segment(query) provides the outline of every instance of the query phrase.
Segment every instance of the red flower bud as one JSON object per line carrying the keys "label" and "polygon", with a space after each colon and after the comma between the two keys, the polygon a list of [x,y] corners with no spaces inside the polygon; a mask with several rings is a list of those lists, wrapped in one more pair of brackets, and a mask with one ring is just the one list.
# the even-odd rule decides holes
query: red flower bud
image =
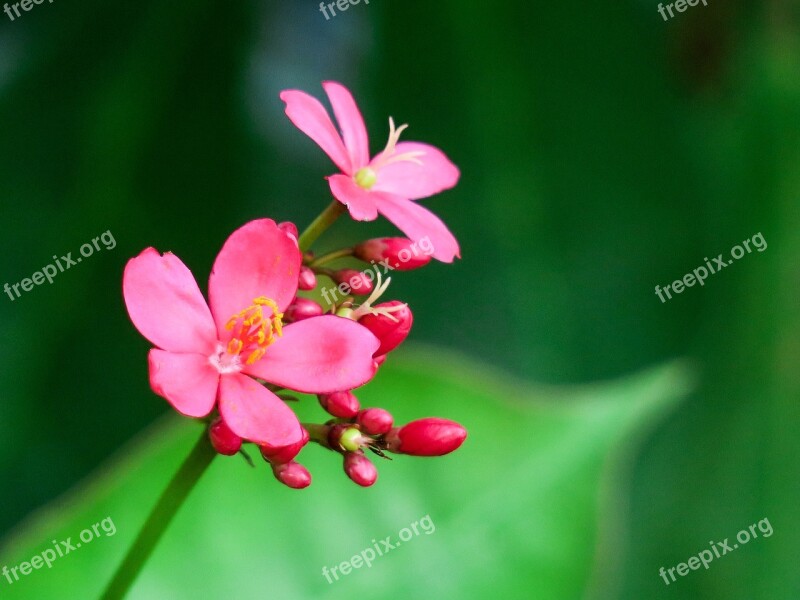
{"label": "red flower bud", "polygon": [[334,273],[334,280],[340,284],[346,284],[350,289],[352,294],[359,295],[366,295],[374,292],[374,286],[371,280],[362,272],[351,269],[343,269]]}
{"label": "red flower bud", "polygon": [[275,465],[283,464],[291,462],[299,453],[302,448],[309,442],[309,433],[303,428],[303,438],[297,443],[281,447],[272,447],[265,445],[260,446],[261,453],[264,459]]}
{"label": "red flower bud", "polygon": [[283,222],[278,224],[278,228],[290,234],[297,239],[299,238],[299,234],[297,226],[291,222]]}
{"label": "red flower bud", "polygon": [[390,452],[420,456],[439,456],[447,454],[457,449],[463,442],[467,436],[467,431],[458,423],[444,419],[436,418],[426,418],[414,421],[402,427],[392,429],[386,436],[385,440],[387,448]]}
{"label": "red flower bud", "polygon": [[371,408],[359,411],[356,420],[357,423],[365,433],[376,436],[386,434],[391,430],[393,423],[393,416],[387,411],[380,408]]}
{"label": "red flower bud", "polygon": [[300,270],[298,284],[299,289],[304,291],[313,290],[316,286],[317,282],[315,274],[313,270],[306,266],[302,266]]}
{"label": "red flower bud", "polygon": [[339,418],[349,419],[355,417],[360,408],[360,403],[354,394],[349,391],[343,391],[330,394],[320,394],[318,397],[320,404],[329,414]]}
{"label": "red flower bud", "polygon": [[[413,317],[410,307],[406,306],[400,310],[392,312],[390,316],[379,314],[368,314],[359,319],[359,323],[371,331],[380,341],[380,345],[374,356],[378,357],[386,354],[394,349],[405,340],[409,333],[413,323]],[[379,304],[372,308],[378,309],[383,308],[392,308],[404,304],[398,301],[393,301]]]}
{"label": "red flower bud", "polygon": [[241,448],[243,440],[239,436],[232,432],[222,418],[218,418],[209,428],[209,437],[213,447],[220,454],[231,456],[237,454]]}
{"label": "red flower bud", "polygon": [[296,462],[291,462],[278,465],[273,465],[273,473],[278,480],[285,485],[293,489],[302,489],[308,487],[311,483],[311,475],[307,469],[302,465]]}
{"label": "red flower bud", "polygon": [[294,322],[322,315],[323,311],[322,307],[317,303],[307,298],[297,297],[286,310],[284,315],[285,321]]}
{"label": "red flower bud", "polygon": [[373,238],[354,247],[354,256],[362,261],[378,263],[388,261],[388,265],[399,271],[406,271],[419,268],[430,262],[433,251],[433,247],[428,237],[424,238],[418,242],[412,242],[409,238],[397,237]]}
{"label": "red flower bud", "polygon": [[349,452],[345,454],[343,466],[345,472],[349,478],[357,484],[363,487],[370,487],[376,482],[378,475],[377,469],[367,457],[360,451],[358,452]]}

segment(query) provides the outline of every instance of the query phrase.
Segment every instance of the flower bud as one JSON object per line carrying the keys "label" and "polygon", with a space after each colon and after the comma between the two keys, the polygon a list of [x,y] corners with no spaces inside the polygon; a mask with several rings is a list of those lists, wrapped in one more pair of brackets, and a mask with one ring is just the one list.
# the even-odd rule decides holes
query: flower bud
{"label": "flower bud", "polygon": [[344,452],[355,452],[367,445],[373,443],[372,438],[365,437],[361,432],[358,427],[351,424],[340,423],[332,426],[328,434],[328,444],[331,449]]}
{"label": "flower bud", "polygon": [[299,289],[306,291],[313,290],[317,284],[316,276],[313,270],[306,266],[302,266],[300,269],[298,284]]}
{"label": "flower bud", "polygon": [[347,452],[344,457],[344,471],[351,480],[362,487],[370,487],[376,482],[378,475],[377,469],[367,457],[360,451],[358,452]]}
{"label": "flower bud", "polygon": [[[378,357],[384,355],[393,350],[407,338],[413,323],[413,316],[410,307],[406,306],[401,309],[391,312],[391,316],[383,314],[368,314],[359,319],[359,323],[371,331],[380,341],[380,345],[374,356]],[[398,301],[378,304],[373,309],[388,308],[393,308],[404,304]]]}
{"label": "flower bud", "polygon": [[463,442],[467,436],[467,431],[458,423],[444,419],[436,418],[427,418],[414,421],[400,428],[394,428],[385,436],[386,449],[392,452],[417,456],[439,456],[447,454],[457,449]]}
{"label": "flower bud", "polygon": [[288,446],[278,447],[272,447],[265,445],[260,446],[261,453],[264,459],[275,465],[283,464],[291,462],[298,455],[300,451],[309,441],[309,433],[303,428],[303,437],[300,441]]}
{"label": "flower bud", "polygon": [[296,462],[291,462],[278,465],[273,465],[273,473],[278,480],[285,485],[293,489],[302,489],[308,487],[311,483],[311,475],[307,469],[302,465]]}
{"label": "flower bud", "polygon": [[294,223],[286,221],[288,222],[283,222],[278,224],[278,228],[292,235],[295,239],[299,239],[299,234],[297,226]]}
{"label": "flower bud", "polygon": [[359,295],[364,295],[371,294],[374,290],[374,286],[371,280],[362,272],[352,269],[342,269],[333,274],[334,280],[339,284],[346,284],[350,289],[352,294]]}
{"label": "flower bud", "polygon": [[220,454],[230,456],[237,454],[241,448],[243,440],[239,436],[232,432],[222,418],[218,418],[209,428],[209,437],[213,447]]}
{"label": "flower bud", "polygon": [[359,411],[356,422],[365,433],[376,436],[386,434],[391,430],[393,423],[393,416],[387,411],[380,408],[370,408]]}
{"label": "flower bud", "polygon": [[399,237],[386,237],[368,240],[354,247],[354,256],[362,261],[379,263],[387,261],[390,266],[399,271],[407,271],[419,268],[430,262],[433,249],[431,244],[421,244],[425,241],[429,241],[427,237],[416,243],[407,238]]}
{"label": "flower bud", "polygon": [[318,397],[320,404],[327,412],[335,417],[347,419],[355,417],[360,408],[360,403],[354,394],[350,391],[343,391],[330,394],[320,394]]}
{"label": "flower bud", "polygon": [[307,298],[297,297],[286,310],[284,315],[285,321],[294,322],[322,315],[323,311],[322,307],[317,303]]}

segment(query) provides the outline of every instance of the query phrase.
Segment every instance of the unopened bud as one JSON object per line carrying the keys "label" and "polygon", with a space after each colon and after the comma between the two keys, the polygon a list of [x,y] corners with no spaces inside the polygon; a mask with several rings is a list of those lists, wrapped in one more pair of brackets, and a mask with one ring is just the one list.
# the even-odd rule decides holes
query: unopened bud
{"label": "unopened bud", "polygon": [[278,224],[278,228],[288,233],[298,240],[299,234],[297,226],[294,223],[286,221],[288,222],[283,222]]}
{"label": "unopened bud", "polygon": [[[393,350],[407,338],[413,323],[413,314],[407,305],[398,310],[394,310],[389,314],[368,314],[359,319],[359,323],[371,331],[380,341],[380,345],[374,356],[378,357],[384,355]],[[392,301],[376,305],[373,309],[393,309],[404,304],[398,301]]]}
{"label": "unopened bud", "polygon": [[355,452],[365,446],[373,443],[372,439],[364,436],[358,427],[348,424],[337,424],[331,427],[328,436],[328,444],[333,450],[348,452]]}
{"label": "unopened bud", "polygon": [[427,418],[415,421],[399,428],[393,428],[385,437],[386,449],[391,452],[419,456],[439,456],[447,454],[457,449],[467,437],[467,431],[459,424],[449,420],[437,418]]}
{"label": "unopened bud", "polygon": [[355,417],[360,408],[360,404],[356,396],[350,391],[342,391],[329,394],[320,394],[318,397],[320,404],[329,414],[339,418],[349,419]]}
{"label": "unopened bud", "polygon": [[350,479],[357,484],[363,487],[370,487],[375,483],[378,477],[378,473],[376,468],[372,463],[361,451],[357,452],[349,452],[345,454],[343,464],[345,472]]}
{"label": "unopened bud", "polygon": [[222,418],[218,418],[209,428],[209,437],[213,447],[220,454],[230,456],[237,454],[241,448],[243,439],[231,431]]}
{"label": "unopened bud", "polygon": [[340,284],[346,284],[354,295],[366,295],[373,292],[374,286],[371,280],[362,272],[352,269],[342,269],[333,274],[335,281]]}
{"label": "unopened bud", "polygon": [[272,469],[276,479],[285,485],[293,489],[302,489],[308,487],[311,483],[311,475],[307,469],[299,463],[295,462],[290,462],[285,464],[273,465]]}
{"label": "unopened bud", "polygon": [[320,305],[312,300],[298,296],[286,310],[284,316],[285,321],[295,322],[322,315],[324,311]]}
{"label": "unopened bud", "polygon": [[306,266],[302,266],[299,274],[298,285],[299,289],[306,291],[313,290],[317,284],[316,276],[313,270]]}
{"label": "unopened bud", "polygon": [[309,433],[303,428],[303,437],[300,441],[290,445],[281,447],[272,447],[265,445],[260,446],[261,453],[265,460],[273,464],[282,464],[291,462],[297,456],[301,450],[309,442]]}
{"label": "unopened bud", "polygon": [[393,423],[393,416],[387,411],[380,408],[370,408],[359,411],[356,421],[365,433],[376,436],[386,434],[391,430]]}
{"label": "unopened bud", "polygon": [[380,263],[386,261],[393,268],[399,271],[406,271],[419,268],[430,262],[433,251],[432,245],[422,243],[429,240],[425,238],[419,242],[412,242],[409,238],[397,237],[373,238],[354,247],[354,256],[362,261]]}

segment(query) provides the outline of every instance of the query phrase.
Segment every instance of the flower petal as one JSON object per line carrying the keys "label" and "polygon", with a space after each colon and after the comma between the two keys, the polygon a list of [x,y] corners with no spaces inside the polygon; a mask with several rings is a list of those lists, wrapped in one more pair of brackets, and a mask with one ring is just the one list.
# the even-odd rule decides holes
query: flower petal
{"label": "flower petal", "polygon": [[353,97],[347,88],[337,82],[329,81],[323,83],[323,87],[330,101],[343,138],[344,144],[349,154],[351,162],[351,168],[353,172],[369,163],[369,155],[368,134],[361,114]]}
{"label": "flower petal", "polygon": [[134,325],[142,335],[159,348],[174,352],[190,352],[208,354],[214,350],[217,341],[215,325],[207,304],[191,272],[181,260],[171,253],[161,254],[153,248],[147,248],[136,257],[128,261],[123,275],[123,294],[128,313]]}
{"label": "flower petal", "polygon": [[300,442],[303,437],[302,427],[294,413],[281,399],[256,381],[240,373],[224,375],[220,378],[219,403],[220,412],[228,427],[237,435],[258,444],[267,444],[273,447],[286,446]]}
{"label": "flower petal", "polygon": [[230,334],[224,328],[230,318],[253,304],[253,300],[263,295],[275,301],[282,312],[289,305],[296,294],[302,257],[295,238],[279,228],[273,220],[259,219],[248,223],[231,234],[216,259],[209,279],[209,297],[220,340],[226,340]]}
{"label": "flower petal", "polygon": [[378,200],[378,210],[383,215],[411,239],[416,242],[427,238],[433,248],[432,256],[436,259],[448,263],[453,261],[454,257],[460,257],[460,249],[456,239],[440,219],[426,208],[412,201],[387,193],[373,192]]}
{"label": "flower petal", "polygon": [[315,98],[304,92],[297,90],[286,90],[280,93],[280,99],[286,103],[285,112],[294,125],[318,144],[323,151],[327,154],[340,170],[347,174],[353,174],[350,157],[340,135],[323,105]]}
{"label": "flower petal", "polygon": [[403,154],[411,152],[424,152],[417,158],[422,164],[406,161],[398,161],[379,168],[377,181],[371,190],[390,192],[407,198],[416,199],[428,197],[455,186],[460,176],[459,170],[447,157],[443,152],[433,146],[416,142],[401,142],[396,145],[396,154]]}
{"label": "flower petal", "polygon": [[199,354],[182,354],[153,349],[148,354],[150,384],[155,393],[163,397],[180,413],[186,416],[197,418],[204,417],[210,413],[216,400],[220,375],[210,364],[207,356]]}
{"label": "flower petal", "polygon": [[378,339],[364,327],[349,319],[328,315],[308,319],[286,326],[283,330],[283,337],[278,339],[268,348],[264,357],[253,365],[245,367],[246,373],[290,389],[307,393],[329,393],[351,389],[361,386],[373,377],[377,368],[372,358],[379,345]]}
{"label": "flower petal", "polygon": [[330,188],[332,193],[336,199],[347,207],[353,220],[366,221],[370,221],[376,219],[378,214],[375,198],[371,196],[371,192],[357,185],[351,177],[339,174],[328,177]]}

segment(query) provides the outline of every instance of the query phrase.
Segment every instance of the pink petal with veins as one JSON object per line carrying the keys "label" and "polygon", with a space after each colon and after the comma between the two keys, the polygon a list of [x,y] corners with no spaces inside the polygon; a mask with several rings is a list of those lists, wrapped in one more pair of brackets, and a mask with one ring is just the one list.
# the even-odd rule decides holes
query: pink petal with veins
{"label": "pink petal with veins", "polygon": [[238,373],[221,376],[219,392],[219,406],[221,415],[230,429],[237,435],[258,444],[267,444],[274,447],[285,446],[299,442],[303,439],[303,431],[294,413],[280,398],[256,381],[242,374]]}
{"label": "pink petal with veins", "polygon": [[217,342],[216,329],[209,309],[192,274],[183,262],[171,253],[161,254],[153,248],[147,248],[136,257],[128,261],[123,276],[123,294],[127,310],[133,323],[142,335],[159,348],[174,352],[191,352],[207,354],[213,351]]}
{"label": "pink petal with veins", "polygon": [[353,174],[350,156],[340,135],[323,105],[315,98],[299,90],[287,90],[280,93],[280,97],[286,104],[285,112],[294,125],[312,139],[331,159],[341,171],[347,174]]}
{"label": "pink petal with veins", "polygon": [[211,308],[217,327],[219,338],[224,341],[231,335],[224,327],[230,318],[252,305],[256,298],[264,296],[276,302],[281,312],[287,308],[296,294],[302,258],[295,238],[278,227],[274,221],[267,219],[260,219],[248,223],[231,234],[216,259],[209,280],[209,295]]}
{"label": "pink petal with veins", "polygon": [[376,369],[372,356],[379,346],[378,340],[366,328],[351,320],[331,315],[310,318],[288,325],[283,330],[283,336],[268,348],[263,359],[245,368],[244,372],[272,383],[301,392],[310,393],[328,393],[356,388],[364,384],[374,376]]}
{"label": "pink petal with veins", "polygon": [[155,393],[163,397],[180,413],[188,417],[201,418],[210,413],[216,400],[220,377],[218,371],[210,365],[208,357],[200,354],[182,354],[153,349],[148,354],[150,384]]}

